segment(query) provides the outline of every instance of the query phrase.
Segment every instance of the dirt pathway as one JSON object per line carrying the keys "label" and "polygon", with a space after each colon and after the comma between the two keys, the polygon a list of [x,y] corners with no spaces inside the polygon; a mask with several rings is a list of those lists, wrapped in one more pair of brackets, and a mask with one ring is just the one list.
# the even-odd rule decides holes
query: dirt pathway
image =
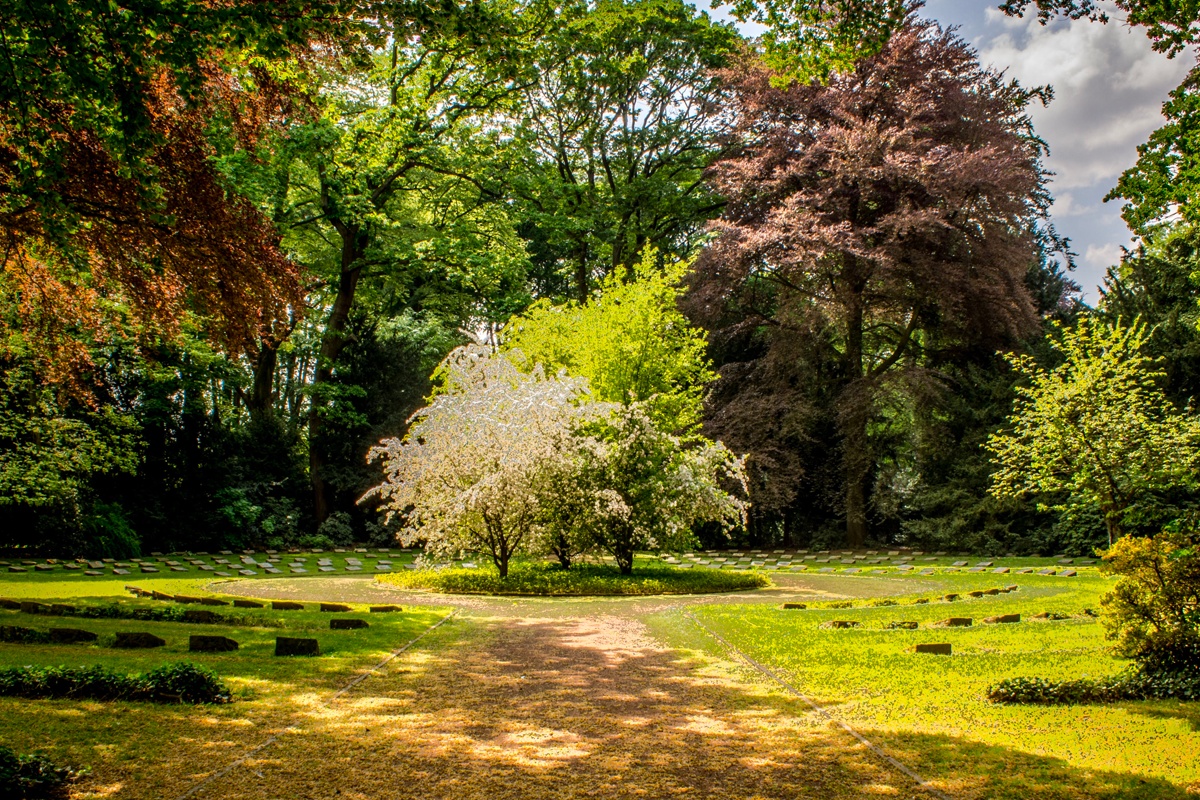
{"label": "dirt pathway", "polygon": [[414,651],[297,730],[200,794],[204,798],[347,798],[453,798],[465,800],[539,800],[543,798],[687,797],[758,800],[922,795],[846,735],[809,716],[806,706],[768,686],[742,682],[729,672],[729,665],[658,645],[638,620],[609,616],[574,618],[460,618],[439,631],[428,649]]}

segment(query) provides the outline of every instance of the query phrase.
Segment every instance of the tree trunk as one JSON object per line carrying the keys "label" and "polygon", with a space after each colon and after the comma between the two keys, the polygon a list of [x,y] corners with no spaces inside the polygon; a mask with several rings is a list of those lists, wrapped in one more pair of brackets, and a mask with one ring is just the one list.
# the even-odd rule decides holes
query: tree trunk
{"label": "tree trunk", "polygon": [[587,249],[585,245],[577,252],[576,269],[576,280],[580,303],[586,305],[589,299],[590,292],[589,287],[587,263]]}
{"label": "tree trunk", "polygon": [[324,454],[318,442],[322,427],[321,412],[324,406],[321,389],[330,381],[335,363],[346,342],[345,333],[361,272],[361,266],[356,266],[361,250],[358,231],[353,227],[342,228],[342,264],[337,293],[327,322],[314,372],[308,417],[308,427],[310,462],[310,477],[314,502],[314,511],[318,524],[324,522],[332,511],[328,485],[323,474],[325,463]]}
{"label": "tree trunk", "polygon": [[253,421],[262,419],[266,413],[273,410],[272,395],[277,362],[278,351],[276,347],[263,341],[260,346],[259,356],[255,365],[255,371],[251,393],[247,401],[247,408]]}
{"label": "tree trunk", "polygon": [[856,292],[851,297],[847,310],[847,342],[845,351],[847,387],[842,396],[843,407],[840,412],[843,437],[843,468],[845,484],[846,547],[860,548],[867,537],[866,500],[865,482],[869,468],[867,433],[868,410],[866,396],[861,396],[863,373],[863,310],[861,294]]}

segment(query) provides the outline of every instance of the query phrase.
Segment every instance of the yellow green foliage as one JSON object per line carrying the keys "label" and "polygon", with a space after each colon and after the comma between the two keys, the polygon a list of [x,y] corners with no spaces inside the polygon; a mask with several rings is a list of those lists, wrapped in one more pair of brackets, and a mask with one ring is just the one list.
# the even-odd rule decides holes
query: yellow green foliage
{"label": "yellow green foliage", "polygon": [[1102,597],[1103,619],[1109,639],[1115,639],[1120,654],[1169,671],[1200,668],[1200,663],[1191,663],[1200,659],[1200,535],[1194,519],[1190,525],[1182,522],[1153,537],[1145,538],[1125,537],[1114,544],[1104,555],[1102,571],[1119,577],[1116,585]]}
{"label": "yellow green foliage", "polygon": [[689,266],[687,262],[661,263],[658,252],[648,248],[630,275],[610,275],[590,303],[583,305],[573,302],[556,306],[540,300],[523,315],[513,319],[502,333],[502,346],[526,371],[541,363],[548,374],[563,368],[570,375],[587,379],[596,400],[625,404],[644,402],[647,413],[659,428],[668,432],[693,430],[700,420],[703,386],[715,377],[705,355],[704,333],[690,326],[677,307],[681,280]]}

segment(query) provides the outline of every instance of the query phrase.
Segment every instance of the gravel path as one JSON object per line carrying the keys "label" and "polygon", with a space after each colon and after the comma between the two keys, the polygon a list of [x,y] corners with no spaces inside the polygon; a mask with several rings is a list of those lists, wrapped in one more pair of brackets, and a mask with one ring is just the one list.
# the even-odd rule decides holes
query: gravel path
{"label": "gravel path", "polygon": [[727,800],[784,800],[875,796],[914,797],[917,791],[846,734],[809,715],[807,706],[769,686],[739,681],[725,664],[661,646],[632,618],[603,615],[564,619],[511,617],[464,619],[462,615],[436,634],[430,648],[411,652],[341,701],[207,789],[200,797],[263,800],[267,798],[454,798],[458,800],[539,800],[546,798],[700,797]]}
{"label": "gravel path", "polygon": [[739,666],[692,651],[669,648],[654,640],[638,617],[679,605],[786,601],[894,594],[914,590],[914,582],[807,576],[777,576],[778,588],[729,594],[640,598],[541,599],[458,596],[391,590],[365,575],[223,582],[211,586],[217,592],[267,599],[452,606],[461,610],[455,619],[384,670],[205,789],[198,797],[255,800],[282,798],[450,798],[465,800],[541,800],[545,798],[695,797],[728,800],[783,800],[877,796],[926,796],[851,737],[769,682],[756,682]]}

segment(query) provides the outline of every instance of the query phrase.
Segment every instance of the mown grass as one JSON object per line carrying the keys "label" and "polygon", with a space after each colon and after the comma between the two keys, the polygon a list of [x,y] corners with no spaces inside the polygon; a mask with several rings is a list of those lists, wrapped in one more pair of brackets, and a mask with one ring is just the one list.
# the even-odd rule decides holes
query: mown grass
{"label": "mown grass", "polygon": [[[321,613],[312,602],[302,612],[194,606],[233,616],[232,624],[199,624],[39,615],[0,610],[0,624],[44,630],[50,627],[78,628],[98,633],[99,642],[82,645],[0,645],[0,666],[103,666],[119,673],[142,673],[166,663],[185,660],[211,668],[234,692],[229,705],[165,706],[150,703],[0,698],[0,726],[5,744],[22,753],[40,749],[57,764],[93,768],[84,785],[94,796],[161,798],[178,796],[203,775],[222,767],[275,732],[302,730],[308,720],[323,713],[319,705],[337,689],[444,616],[444,608],[404,609],[401,613],[371,614],[366,606],[355,606],[352,613]],[[78,581],[68,574],[58,575],[4,575],[0,596],[16,599],[55,600],[77,605],[119,602],[130,607],[164,606],[161,601],[133,600],[123,589],[125,583],[169,594],[213,595],[204,589],[208,582],[195,576],[178,578],[145,576],[109,577]],[[323,654],[310,658],[275,658],[274,639],[281,635],[318,639]],[[167,646],[150,650],[118,650],[110,647],[117,631],[145,631],[165,639]],[[239,642],[239,650],[225,653],[189,653],[187,640],[191,634],[223,635]],[[367,619],[369,629],[330,631],[329,620],[335,616]]]}
{"label": "mown grass", "polygon": [[455,568],[416,570],[379,576],[379,581],[403,589],[418,589],[455,594],[527,595],[536,596],[594,596],[688,594],[724,592],[766,587],[770,583],[764,575],[747,572],[728,572],[712,570],[681,570],[642,562],[636,565],[632,575],[622,575],[614,566],[577,564],[568,569],[541,562],[517,562],[510,565],[508,575],[502,579],[495,567],[471,569]]}
{"label": "mown grass", "polygon": [[[830,713],[876,740],[898,758],[957,797],[1020,798],[1183,797],[1187,789],[1200,792],[1200,704],[1157,701],[1059,707],[997,705],[986,701],[987,688],[1002,678],[1029,676],[1062,679],[1116,674],[1129,665],[1109,654],[1100,622],[1082,612],[1099,606],[1099,595],[1110,583],[1101,577],[1049,578],[1038,576],[938,575],[939,593],[1018,585],[1018,592],[948,603],[913,604],[918,597],[935,601],[934,593],[899,596],[897,606],[878,607],[861,600],[853,608],[792,610],[758,606],[712,605],[695,608],[694,615],[751,657],[779,671]],[[1071,615],[1065,621],[980,625],[982,617],[1018,612],[1025,618],[1046,611]],[[949,642],[955,651],[950,657],[908,653],[913,644]],[[694,630],[687,637],[688,645],[720,653],[724,646]],[[976,619],[971,628],[929,628],[930,623],[952,616]],[[687,620],[660,618],[654,623],[661,632],[678,637]],[[821,622],[840,619],[858,621],[862,628],[841,630],[820,629]],[[920,623],[918,630],[885,630],[885,623],[908,620]]]}

